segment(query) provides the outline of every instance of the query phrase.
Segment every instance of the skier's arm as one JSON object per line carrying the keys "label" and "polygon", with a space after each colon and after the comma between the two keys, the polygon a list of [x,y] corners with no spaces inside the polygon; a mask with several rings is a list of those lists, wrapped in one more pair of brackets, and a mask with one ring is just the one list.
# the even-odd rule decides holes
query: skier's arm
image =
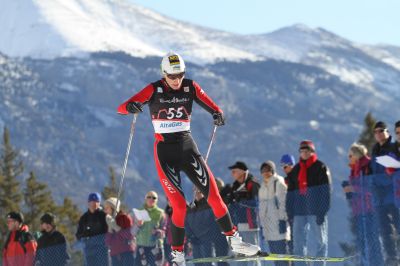
{"label": "skier's arm", "polygon": [[215,102],[208,96],[200,86],[199,84],[194,81],[193,80],[193,85],[195,89],[195,101],[204,109],[211,114],[218,113],[223,113],[222,108],[221,110]]}
{"label": "skier's arm", "polygon": [[152,84],[150,84],[147,86],[138,93],[133,96],[129,99],[119,106],[117,112],[120,114],[126,115],[129,114],[127,107],[128,103],[135,103],[146,104],[151,98],[153,94],[154,90],[154,88]]}

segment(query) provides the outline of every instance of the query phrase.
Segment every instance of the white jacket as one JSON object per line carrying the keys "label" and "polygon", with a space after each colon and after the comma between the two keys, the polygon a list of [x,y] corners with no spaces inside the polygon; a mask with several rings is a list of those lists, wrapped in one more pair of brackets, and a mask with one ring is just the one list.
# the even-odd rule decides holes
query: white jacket
{"label": "white jacket", "polygon": [[290,228],[288,222],[286,224],[286,233],[282,234],[279,233],[279,220],[287,221],[287,215],[285,206],[286,202],[287,187],[284,181],[284,178],[276,174],[269,178],[267,185],[264,180],[262,181],[258,196],[259,196],[259,208],[260,224],[263,228],[263,235],[267,241],[290,240]]}

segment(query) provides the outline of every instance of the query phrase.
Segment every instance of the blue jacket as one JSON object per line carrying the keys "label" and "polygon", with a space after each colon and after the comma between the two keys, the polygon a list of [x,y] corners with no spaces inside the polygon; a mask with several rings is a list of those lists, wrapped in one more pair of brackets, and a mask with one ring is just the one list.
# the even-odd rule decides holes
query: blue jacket
{"label": "blue jacket", "polygon": [[394,194],[393,181],[392,177],[388,176],[385,171],[385,167],[383,165],[376,163],[376,158],[380,156],[392,154],[395,152],[395,147],[391,140],[391,136],[382,146],[378,143],[375,144],[372,150],[371,163],[372,176],[371,181],[371,188],[373,192],[374,206],[381,206],[394,204]]}
{"label": "blue jacket", "polygon": [[211,244],[210,242],[216,241],[220,238],[225,238],[221,231],[216,221],[213,213],[206,200],[204,198],[199,201],[195,201],[193,206],[189,209],[188,209],[185,223],[185,227],[186,235],[191,243],[196,245],[203,244]]}

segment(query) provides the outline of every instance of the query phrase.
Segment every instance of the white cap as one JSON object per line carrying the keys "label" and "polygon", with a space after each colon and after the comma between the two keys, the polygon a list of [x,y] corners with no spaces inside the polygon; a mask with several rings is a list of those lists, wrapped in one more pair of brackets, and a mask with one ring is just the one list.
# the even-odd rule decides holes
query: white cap
{"label": "white cap", "polygon": [[117,204],[117,198],[113,197],[111,197],[105,201],[105,204],[109,204],[116,212],[119,212],[120,208],[120,201],[118,201],[118,207]]}
{"label": "white cap", "polygon": [[163,75],[166,74],[176,74],[180,73],[185,72],[185,64],[182,58],[179,54],[172,52],[167,53],[162,59],[161,66],[161,71]]}

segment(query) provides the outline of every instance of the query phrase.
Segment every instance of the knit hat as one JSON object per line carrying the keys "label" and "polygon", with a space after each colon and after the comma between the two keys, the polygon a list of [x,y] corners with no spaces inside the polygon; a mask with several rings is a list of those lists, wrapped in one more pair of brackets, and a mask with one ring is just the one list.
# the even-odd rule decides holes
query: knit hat
{"label": "knit hat", "polygon": [[49,224],[53,226],[55,225],[55,220],[56,216],[51,213],[45,213],[40,219],[41,223],[44,223]]}
{"label": "knit hat", "polygon": [[274,175],[276,171],[276,167],[274,162],[269,160],[267,161],[262,163],[260,167],[260,172],[265,168],[269,171],[271,171]]}
{"label": "knit hat", "polygon": [[379,121],[375,124],[374,129],[380,128],[385,129],[387,129],[387,127],[386,123],[382,121]]}
{"label": "knit hat", "polygon": [[95,193],[90,193],[88,197],[88,202],[94,201],[95,202],[100,202],[101,200],[101,195],[97,192],[93,192]]}
{"label": "knit hat", "polygon": [[400,120],[395,123],[395,128],[396,128],[400,127]]}
{"label": "knit hat", "polygon": [[[118,198],[114,197],[111,197],[105,201],[105,202],[103,203],[108,204],[118,213],[120,209],[120,206],[121,202],[116,199]],[[117,200],[118,202],[118,207],[117,204]]]}
{"label": "knit hat", "polygon": [[230,170],[235,169],[240,169],[246,171],[248,170],[248,168],[246,164],[245,163],[241,161],[237,161],[234,165],[228,167]]}
{"label": "knit hat", "polygon": [[19,222],[21,225],[24,221],[24,217],[22,213],[18,212],[9,212],[6,217],[6,218],[11,219],[12,219]]}
{"label": "knit hat", "polygon": [[280,162],[281,165],[292,165],[292,166],[296,164],[295,159],[293,155],[287,154],[283,154],[285,155],[282,155]]}
{"label": "knit hat", "polygon": [[301,150],[302,149],[308,149],[312,151],[313,152],[315,152],[315,148],[314,143],[310,140],[303,140],[302,142],[301,140],[300,147],[299,149]]}

